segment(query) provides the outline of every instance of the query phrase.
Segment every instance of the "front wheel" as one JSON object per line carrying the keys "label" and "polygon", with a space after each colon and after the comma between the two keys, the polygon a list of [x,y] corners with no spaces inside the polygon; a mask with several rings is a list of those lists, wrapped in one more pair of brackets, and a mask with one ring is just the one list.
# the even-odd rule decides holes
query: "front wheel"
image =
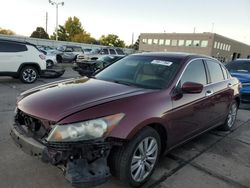
{"label": "front wheel", "polygon": [[111,173],[125,183],[133,187],[137,187],[145,183],[150,177],[154,170],[158,160],[160,154],[161,146],[160,136],[154,129],[150,127],[146,127],[128,143],[124,146],[119,148],[115,148],[111,153],[109,159],[110,166],[111,170]]}
{"label": "front wheel", "polygon": [[20,80],[25,83],[33,83],[37,80],[38,76],[38,72],[37,69],[32,66],[26,66],[22,68],[20,72]]}
{"label": "front wheel", "polygon": [[221,127],[219,127],[220,129],[224,131],[228,131],[232,129],[235,124],[237,113],[238,109],[238,105],[236,101],[233,101],[233,102],[230,106],[226,121],[225,122]]}

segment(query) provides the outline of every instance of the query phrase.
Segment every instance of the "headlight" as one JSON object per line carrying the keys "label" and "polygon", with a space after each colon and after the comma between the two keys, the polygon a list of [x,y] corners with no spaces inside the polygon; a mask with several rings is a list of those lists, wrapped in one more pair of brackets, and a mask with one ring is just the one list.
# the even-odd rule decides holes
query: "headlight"
{"label": "headlight", "polygon": [[92,120],[76,123],[64,125],[55,125],[55,126],[50,133],[47,139],[47,141],[56,142],[67,142],[78,141],[89,140],[104,137],[104,136],[109,134],[113,128],[117,125],[124,116],[123,112],[118,114],[112,115]]}

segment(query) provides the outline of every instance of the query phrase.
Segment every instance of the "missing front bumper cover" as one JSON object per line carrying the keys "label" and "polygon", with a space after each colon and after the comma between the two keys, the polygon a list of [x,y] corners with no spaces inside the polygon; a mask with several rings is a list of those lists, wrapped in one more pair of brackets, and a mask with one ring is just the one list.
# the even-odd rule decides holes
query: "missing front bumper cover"
{"label": "missing front bumper cover", "polygon": [[111,176],[109,168],[107,165],[107,159],[104,157],[98,159],[91,163],[88,163],[86,159],[78,159],[67,163],[66,173],[65,176],[67,180],[71,182],[73,186],[78,187],[83,187],[96,186],[103,183],[107,181],[110,176]]}
{"label": "missing front bumper cover", "polygon": [[[84,187],[95,186],[106,182],[111,175],[109,168],[107,164],[107,158],[111,147],[110,143],[102,144],[93,143],[91,147],[90,146],[78,145],[78,149],[74,149],[65,151],[57,151],[56,148],[50,149],[44,145],[32,138],[21,132],[15,125],[11,130],[10,134],[16,144],[25,152],[30,155],[35,156],[41,157],[44,162],[49,162],[52,164],[56,165],[64,162],[66,166],[66,170],[65,175],[66,179],[71,182],[74,187]],[[85,156],[78,155],[80,158],[70,158],[70,156],[75,156],[76,152],[80,151],[82,150]],[[91,150],[93,146],[96,150]]]}

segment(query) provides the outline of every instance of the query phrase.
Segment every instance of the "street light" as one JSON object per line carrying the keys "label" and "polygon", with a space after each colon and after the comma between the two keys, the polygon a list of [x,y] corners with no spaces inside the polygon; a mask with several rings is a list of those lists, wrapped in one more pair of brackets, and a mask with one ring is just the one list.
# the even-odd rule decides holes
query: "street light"
{"label": "street light", "polygon": [[51,0],[49,0],[49,3],[56,6],[56,40],[58,40],[58,6],[60,5],[64,6],[64,2],[58,2],[60,3],[56,2],[55,2]]}

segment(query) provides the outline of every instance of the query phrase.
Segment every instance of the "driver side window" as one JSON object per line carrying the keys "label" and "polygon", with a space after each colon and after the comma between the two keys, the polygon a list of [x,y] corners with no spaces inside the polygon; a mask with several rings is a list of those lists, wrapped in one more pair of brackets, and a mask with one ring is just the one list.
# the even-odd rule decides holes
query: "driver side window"
{"label": "driver side window", "polygon": [[192,82],[199,83],[205,85],[207,84],[207,78],[204,64],[202,60],[195,60],[191,62],[187,67],[181,78],[181,79],[178,85],[181,87],[186,82]]}

